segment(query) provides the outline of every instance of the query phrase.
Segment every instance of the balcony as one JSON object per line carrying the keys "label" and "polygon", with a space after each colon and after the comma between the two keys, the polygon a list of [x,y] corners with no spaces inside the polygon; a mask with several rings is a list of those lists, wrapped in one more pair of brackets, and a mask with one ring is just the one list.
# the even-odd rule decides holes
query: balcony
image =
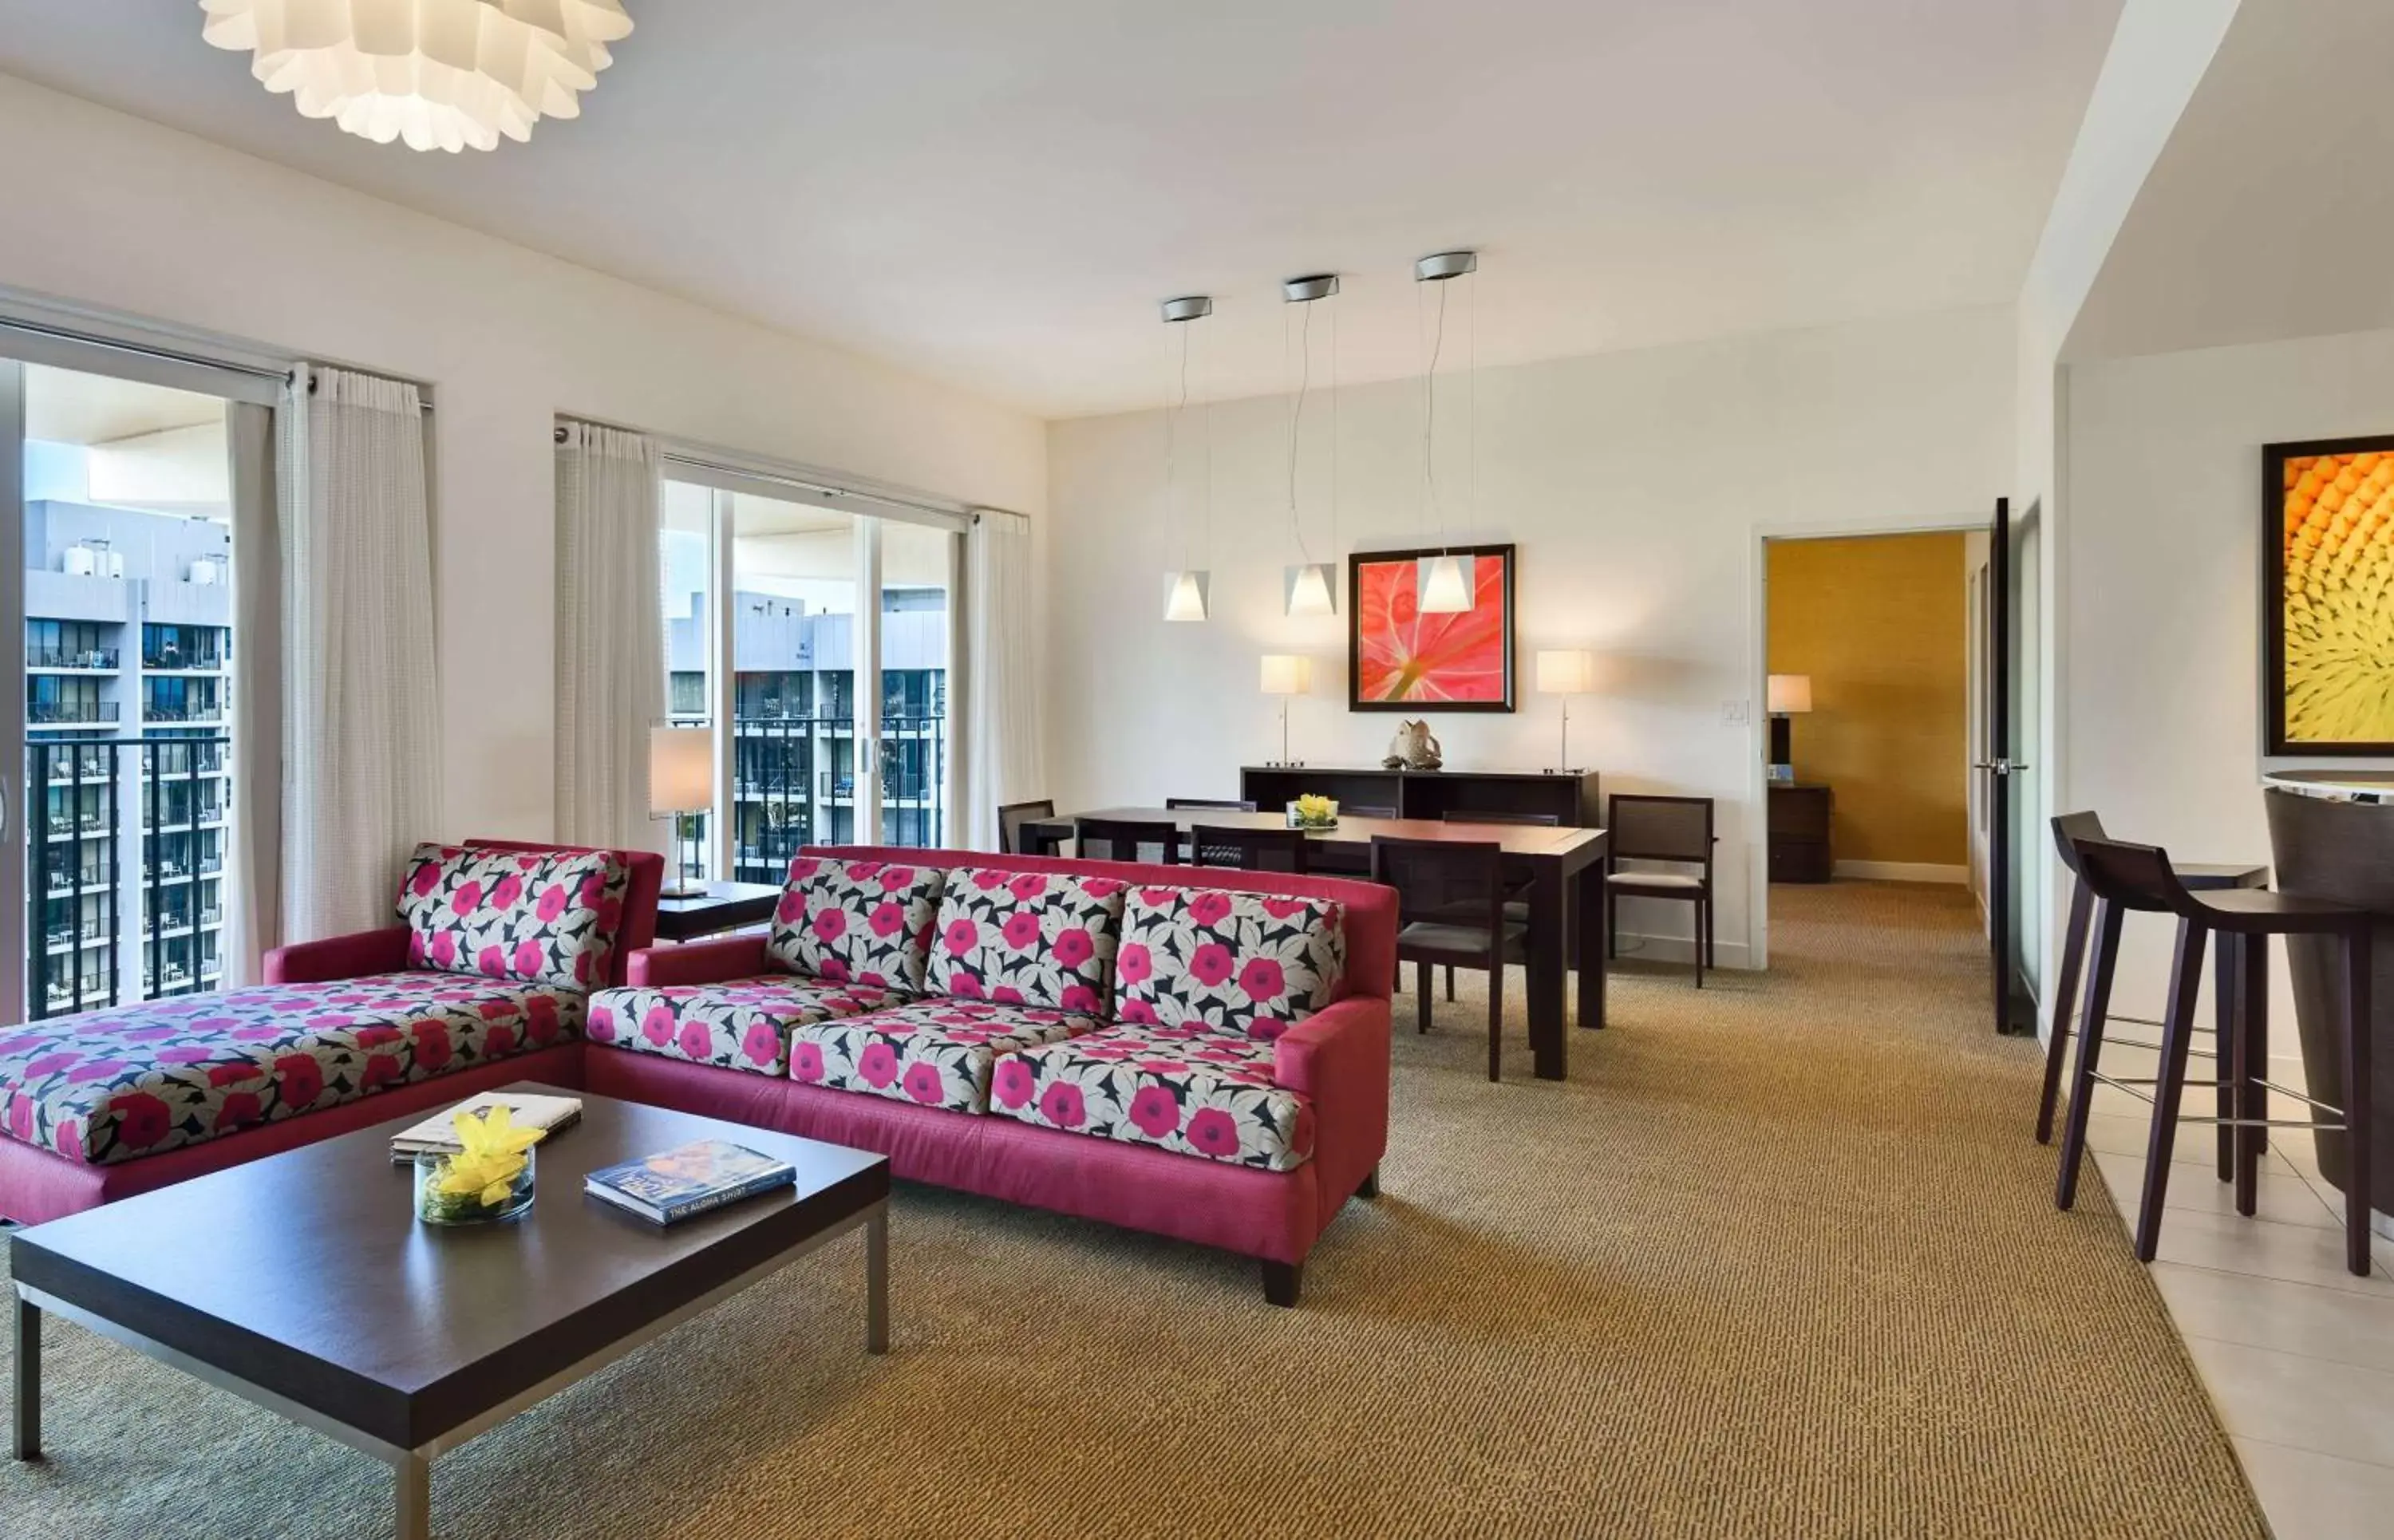
{"label": "balcony", "polygon": [[183,654],[171,652],[145,652],[142,657],[142,666],[145,673],[189,677],[213,677],[221,675],[229,668],[229,660],[221,656],[203,653]]}
{"label": "balcony", "polygon": [[27,649],[26,665],[27,672],[77,675],[115,673],[119,669],[120,652],[115,649]]}
{"label": "balcony", "polygon": [[29,704],[27,721],[32,727],[113,727],[120,720],[120,703],[102,701],[36,701]]}
{"label": "balcony", "polygon": [[189,704],[179,706],[165,705],[151,703],[144,704],[143,723],[171,725],[191,724],[214,725],[222,722],[224,716],[221,706],[211,704]]}

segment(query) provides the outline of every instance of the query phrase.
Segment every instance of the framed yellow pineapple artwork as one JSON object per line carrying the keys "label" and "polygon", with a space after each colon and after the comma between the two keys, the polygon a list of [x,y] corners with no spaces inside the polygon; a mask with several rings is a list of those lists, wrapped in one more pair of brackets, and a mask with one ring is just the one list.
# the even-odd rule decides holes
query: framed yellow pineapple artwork
{"label": "framed yellow pineapple artwork", "polygon": [[2394,435],[2264,446],[2265,710],[2269,754],[2394,755]]}

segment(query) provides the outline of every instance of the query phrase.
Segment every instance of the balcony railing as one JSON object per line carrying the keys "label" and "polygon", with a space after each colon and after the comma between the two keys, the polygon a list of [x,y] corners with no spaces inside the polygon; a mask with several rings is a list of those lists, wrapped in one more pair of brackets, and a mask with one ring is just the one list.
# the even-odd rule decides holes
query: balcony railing
{"label": "balcony railing", "polygon": [[202,653],[187,654],[145,652],[141,657],[144,670],[158,672],[175,671],[203,673],[222,673],[227,666],[227,661],[223,656]]}
{"label": "balcony railing", "polygon": [[33,726],[113,724],[120,719],[120,703],[102,701],[36,701],[28,704],[28,722]]}
{"label": "balcony railing", "polygon": [[120,652],[116,649],[72,649],[44,648],[26,650],[26,667],[32,670],[83,670],[113,672],[119,668]]}
{"label": "balcony railing", "polygon": [[143,717],[145,722],[156,724],[213,724],[223,720],[222,706],[213,704],[189,704],[178,706],[149,703],[144,705]]}
{"label": "balcony railing", "polygon": [[[196,737],[167,740],[28,743],[28,782],[50,800],[34,823],[45,837],[28,840],[29,889],[35,895],[28,994],[36,1018],[78,1011],[212,987],[218,972],[212,929],[222,922],[219,894],[194,884],[223,870],[222,836],[173,831],[195,810],[204,822],[223,817],[226,738]],[[137,843],[117,838],[130,817],[154,836]],[[121,944],[118,922],[128,914],[135,918],[130,947]]]}

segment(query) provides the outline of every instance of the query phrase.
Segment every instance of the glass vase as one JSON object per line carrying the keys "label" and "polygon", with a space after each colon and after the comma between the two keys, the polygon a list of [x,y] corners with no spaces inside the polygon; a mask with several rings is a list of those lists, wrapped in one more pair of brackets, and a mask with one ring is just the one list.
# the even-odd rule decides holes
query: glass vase
{"label": "glass vase", "polygon": [[435,1225],[463,1225],[508,1220],[529,1210],[534,1200],[536,1146],[522,1151],[523,1167],[508,1184],[505,1196],[496,1204],[484,1204],[480,1191],[458,1194],[443,1192],[440,1185],[450,1170],[452,1154],[433,1152],[418,1154],[414,1164],[414,1206],[419,1220]]}

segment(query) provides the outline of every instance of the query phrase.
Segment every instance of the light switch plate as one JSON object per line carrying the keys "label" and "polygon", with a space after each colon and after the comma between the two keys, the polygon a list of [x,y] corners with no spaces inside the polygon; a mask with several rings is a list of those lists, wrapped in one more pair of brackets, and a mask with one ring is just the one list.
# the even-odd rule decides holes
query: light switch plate
{"label": "light switch plate", "polygon": [[1748,699],[1725,700],[1722,704],[1722,718],[1726,725],[1747,725],[1751,718],[1751,706]]}

